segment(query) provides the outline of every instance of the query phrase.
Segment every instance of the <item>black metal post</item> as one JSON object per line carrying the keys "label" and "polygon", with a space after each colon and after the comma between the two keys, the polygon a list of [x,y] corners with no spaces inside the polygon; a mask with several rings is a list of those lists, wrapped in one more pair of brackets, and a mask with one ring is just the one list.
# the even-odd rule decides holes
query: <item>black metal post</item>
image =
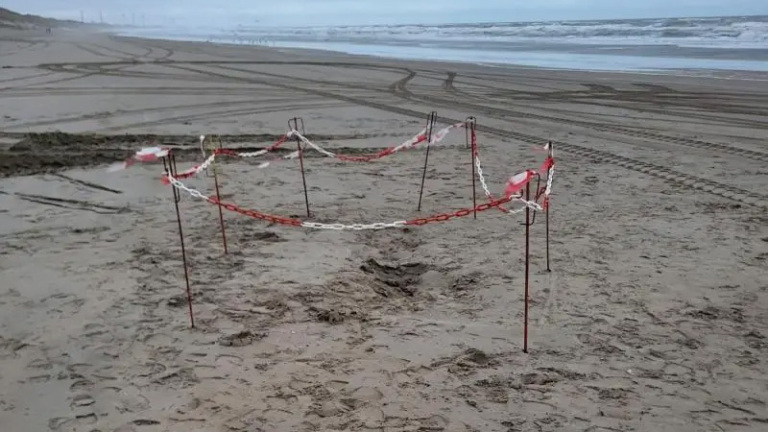
{"label": "black metal post", "polygon": [[426,131],[427,131],[427,145],[426,152],[422,178],[420,190],[418,206],[417,207],[417,211],[421,211],[421,207],[424,187],[425,182],[428,163],[429,154],[431,145],[431,141],[434,123],[436,122],[437,116],[436,112],[432,111],[428,116]]}
{"label": "black metal post", "polygon": [[[531,223],[530,216],[530,207],[526,206],[525,256],[525,285],[524,328],[524,345],[523,352],[528,354],[528,334],[529,312],[529,278],[530,274],[529,263],[529,259],[530,227]],[[526,185],[526,201],[530,201],[530,181]]]}
{"label": "black metal post", "polygon": [[472,190],[474,219],[477,220],[477,211],[476,188],[476,166],[475,162],[478,153],[477,149],[476,130],[476,121],[475,117],[468,117],[464,127],[467,129],[470,137],[472,176]]}
{"label": "black metal post", "polygon": [[[311,217],[311,215],[308,197],[308,191],[306,181],[304,165],[303,152],[302,143],[300,138],[296,137],[297,146],[299,155],[300,165],[301,172],[307,213],[307,217]],[[304,123],[302,118],[295,117],[289,121],[289,126],[292,130],[299,131],[299,121],[301,125],[301,134],[305,137],[305,132]]]}
{"label": "black metal post", "polygon": [[[218,179],[218,167],[214,161],[213,169],[214,179],[217,198],[217,202],[222,236],[224,250],[224,254],[227,255],[228,251],[225,226],[221,201],[220,189]],[[218,139],[219,145],[219,150],[223,149],[223,143],[219,135]]]}
{"label": "black metal post", "polygon": [[[192,294],[189,279],[183,231],[180,214],[179,204],[181,197],[180,191],[177,190],[175,186],[171,185],[177,218],[181,249],[182,249],[182,257],[183,263],[189,314],[191,327],[195,328],[193,308],[192,307]],[[167,156],[163,158],[163,163],[167,174],[176,179],[177,169],[175,155],[170,151]]]}

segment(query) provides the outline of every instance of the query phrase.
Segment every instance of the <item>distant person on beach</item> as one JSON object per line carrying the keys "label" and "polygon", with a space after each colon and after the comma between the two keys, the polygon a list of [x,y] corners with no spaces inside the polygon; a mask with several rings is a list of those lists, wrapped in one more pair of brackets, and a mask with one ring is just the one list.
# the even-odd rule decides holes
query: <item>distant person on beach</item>
{"label": "distant person on beach", "polygon": [[52,33],[51,28],[52,27],[46,27],[46,34],[50,34]]}

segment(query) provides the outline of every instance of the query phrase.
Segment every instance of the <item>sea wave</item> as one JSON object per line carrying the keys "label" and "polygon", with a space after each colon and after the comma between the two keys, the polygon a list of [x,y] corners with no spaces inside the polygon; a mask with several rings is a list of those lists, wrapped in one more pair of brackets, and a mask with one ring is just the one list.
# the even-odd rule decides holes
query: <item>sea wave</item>
{"label": "sea wave", "polygon": [[256,27],[241,27],[236,31],[241,36],[280,40],[321,42],[368,42],[375,41],[379,43],[451,41],[510,43],[518,43],[526,41],[585,44],[673,45],[721,48],[733,47],[744,48],[765,48],[768,44],[768,16],[749,16],[743,17],[690,18],[647,19],[596,21],[511,22],[428,25],[389,25],[282,28]]}
{"label": "sea wave", "polygon": [[519,65],[596,70],[640,70],[709,69],[759,71],[768,72],[768,16],[688,18],[597,21],[578,21],[420,25],[337,26],[333,27],[291,27],[237,26],[229,29],[212,25],[202,26],[139,28],[126,29],[120,33],[128,36],[255,45],[289,48],[306,48],[385,57]]}

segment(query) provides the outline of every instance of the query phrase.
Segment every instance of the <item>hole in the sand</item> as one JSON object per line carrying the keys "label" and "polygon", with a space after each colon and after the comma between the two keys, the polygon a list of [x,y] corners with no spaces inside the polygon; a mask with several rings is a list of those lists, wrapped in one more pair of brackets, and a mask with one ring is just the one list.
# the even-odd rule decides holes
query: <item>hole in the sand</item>
{"label": "hole in the sand", "polygon": [[472,272],[472,273],[464,275],[457,277],[451,286],[451,290],[454,294],[461,295],[471,291],[477,288],[478,284],[482,277],[482,273],[478,272]]}
{"label": "hole in the sand", "polygon": [[551,374],[542,374],[534,372],[525,374],[521,375],[521,380],[524,385],[538,385],[542,386],[556,383],[561,380],[558,376]]}
{"label": "hole in the sand", "polygon": [[249,345],[257,341],[264,339],[268,335],[265,333],[253,333],[249,331],[242,331],[231,335],[223,336],[219,338],[218,343],[223,346],[240,347]]}
{"label": "hole in the sand", "polygon": [[372,258],[364,263],[360,268],[364,272],[373,276],[375,280],[382,283],[372,287],[377,293],[385,297],[389,297],[398,292],[411,296],[415,295],[416,287],[421,279],[421,275],[429,270],[429,266],[421,263],[408,263],[397,265],[390,265],[382,264]]}
{"label": "hole in the sand", "polygon": [[178,295],[175,295],[168,299],[166,303],[169,307],[174,308],[182,307],[187,305],[187,299],[186,295],[180,295],[182,294]]}
{"label": "hole in the sand", "polygon": [[259,233],[254,233],[252,237],[256,240],[268,242],[279,242],[284,241],[279,235],[273,232],[261,232]]}
{"label": "hole in the sand", "polygon": [[182,368],[178,370],[157,378],[153,382],[157,384],[169,386],[173,388],[184,388],[189,387],[199,382],[199,380],[191,368]]}
{"label": "hole in the sand", "polygon": [[468,348],[459,354],[452,357],[444,358],[436,361],[431,364],[432,368],[447,366],[448,371],[456,375],[463,376],[470,375],[477,369],[489,368],[496,366],[498,362],[493,355],[488,354],[481,350],[474,348]]}
{"label": "hole in the sand", "polygon": [[355,310],[339,309],[323,309],[311,306],[307,311],[319,321],[331,324],[338,324],[351,319],[351,320],[366,321],[366,316],[363,312]]}

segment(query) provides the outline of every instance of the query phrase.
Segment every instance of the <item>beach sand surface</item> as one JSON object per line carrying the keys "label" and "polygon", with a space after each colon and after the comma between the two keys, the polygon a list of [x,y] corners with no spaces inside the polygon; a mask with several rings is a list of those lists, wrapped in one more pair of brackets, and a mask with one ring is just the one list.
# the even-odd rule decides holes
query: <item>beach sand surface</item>
{"label": "beach sand surface", "polygon": [[[314,431],[762,431],[768,428],[768,190],[768,77],[760,74],[641,74],[584,72],[388,60],[319,52],[122,38],[56,29],[52,35],[31,31],[2,31],[0,40],[0,430],[9,432]],[[553,140],[557,163],[550,218],[551,273],[546,270],[545,215],[539,212],[531,229],[530,350],[523,353],[525,217],[491,210],[445,222],[376,231],[314,230],[283,226],[225,210],[228,254],[224,255],[217,207],[183,193],[179,201],[196,327],[190,328],[177,220],[170,188],[161,183],[162,164],[138,164],[114,173],[105,169],[143,147],[165,143],[192,147],[177,152],[180,171],[200,162],[198,135],[221,135],[226,148],[262,149],[287,131],[289,118],[302,117],[307,136],[328,150],[357,155],[398,144],[419,133],[431,111],[438,112],[437,129],[475,115],[478,123],[479,158],[491,194],[502,194],[507,177],[543,163],[542,144]],[[224,160],[218,167],[222,199],[248,209],[316,222],[351,224],[408,220],[472,207],[472,155],[459,128],[430,150],[421,211],[417,208],[426,152],[412,149],[371,163],[345,162],[307,150],[304,162],[311,214],[308,219],[298,160],[257,167],[265,158]],[[205,195],[215,195],[214,178],[203,175],[184,182]],[[488,201],[477,180],[478,203]]]}

